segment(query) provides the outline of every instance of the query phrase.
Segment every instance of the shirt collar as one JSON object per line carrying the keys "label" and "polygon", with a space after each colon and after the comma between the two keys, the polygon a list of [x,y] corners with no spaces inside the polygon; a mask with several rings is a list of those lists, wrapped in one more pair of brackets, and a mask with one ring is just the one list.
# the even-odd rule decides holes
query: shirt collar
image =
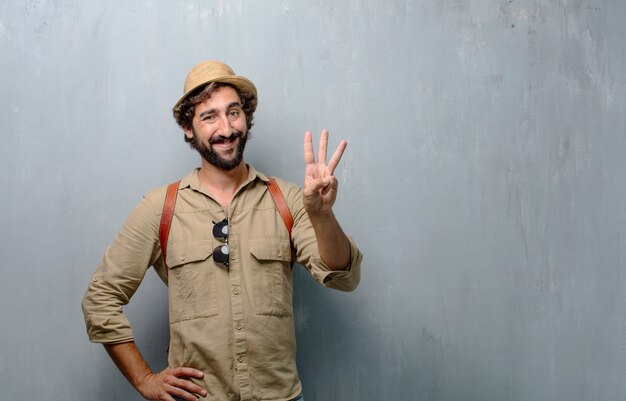
{"label": "shirt collar", "polygon": [[[190,188],[197,191],[201,191],[201,184],[198,176],[199,168],[195,168],[191,173],[181,179],[179,185],[179,189]],[[265,182],[269,182],[269,178],[261,172],[257,170],[250,164],[246,164],[248,168],[248,176],[241,185],[245,186],[252,182],[257,178]]]}

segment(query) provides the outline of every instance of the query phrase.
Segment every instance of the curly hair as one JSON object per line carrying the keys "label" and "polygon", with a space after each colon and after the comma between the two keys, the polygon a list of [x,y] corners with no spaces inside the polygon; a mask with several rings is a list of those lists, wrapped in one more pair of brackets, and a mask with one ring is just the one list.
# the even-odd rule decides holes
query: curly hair
{"label": "curly hair", "polygon": [[[240,89],[232,85],[220,82],[211,82],[192,91],[178,106],[173,109],[173,116],[180,127],[184,129],[192,129],[192,123],[195,112],[196,105],[210,98],[212,93],[218,89],[226,86],[234,89],[237,93],[242,103],[242,108],[246,117],[248,133],[253,125],[253,115],[257,105],[257,99],[255,95],[249,92]],[[184,136],[185,141],[189,143],[194,140]]]}

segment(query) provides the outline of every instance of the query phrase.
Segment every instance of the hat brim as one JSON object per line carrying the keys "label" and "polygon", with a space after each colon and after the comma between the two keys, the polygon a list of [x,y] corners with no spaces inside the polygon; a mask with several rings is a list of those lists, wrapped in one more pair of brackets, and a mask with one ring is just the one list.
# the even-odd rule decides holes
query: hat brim
{"label": "hat brim", "polygon": [[257,96],[257,91],[255,85],[249,80],[247,78],[235,75],[226,75],[201,82],[196,85],[188,90],[178,101],[173,108],[177,108],[190,94],[200,87],[208,84],[214,82],[218,82],[228,84],[236,87],[243,91],[250,93],[256,98]]}

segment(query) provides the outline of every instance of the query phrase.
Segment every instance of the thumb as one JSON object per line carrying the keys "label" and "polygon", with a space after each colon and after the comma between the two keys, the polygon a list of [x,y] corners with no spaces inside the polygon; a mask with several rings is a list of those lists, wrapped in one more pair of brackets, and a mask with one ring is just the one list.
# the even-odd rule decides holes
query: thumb
{"label": "thumb", "polygon": [[316,194],[321,190],[327,186],[331,182],[326,178],[314,178],[310,175],[305,176],[305,186],[304,190],[305,196],[309,197]]}

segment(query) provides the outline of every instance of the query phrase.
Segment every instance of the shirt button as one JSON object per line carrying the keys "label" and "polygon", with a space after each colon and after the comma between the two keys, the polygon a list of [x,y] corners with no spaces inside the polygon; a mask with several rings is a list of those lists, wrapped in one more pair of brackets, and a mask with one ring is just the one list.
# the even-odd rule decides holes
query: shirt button
{"label": "shirt button", "polygon": [[237,360],[239,363],[243,363],[244,361],[244,360],[243,356],[239,356]]}
{"label": "shirt button", "polygon": [[234,288],[233,286],[232,292],[234,295],[238,295],[240,294],[240,290],[239,287],[235,286]]}
{"label": "shirt button", "polygon": [[185,256],[180,256],[180,261],[185,261]]}
{"label": "shirt button", "polygon": [[232,255],[231,258],[231,260],[236,260],[236,256],[234,255]]}
{"label": "shirt button", "polygon": [[277,257],[281,258],[282,257],[282,253],[279,249],[279,251],[277,251]]}
{"label": "shirt button", "polygon": [[236,322],[235,325],[235,329],[238,330],[242,330],[243,328],[243,323],[241,322]]}

